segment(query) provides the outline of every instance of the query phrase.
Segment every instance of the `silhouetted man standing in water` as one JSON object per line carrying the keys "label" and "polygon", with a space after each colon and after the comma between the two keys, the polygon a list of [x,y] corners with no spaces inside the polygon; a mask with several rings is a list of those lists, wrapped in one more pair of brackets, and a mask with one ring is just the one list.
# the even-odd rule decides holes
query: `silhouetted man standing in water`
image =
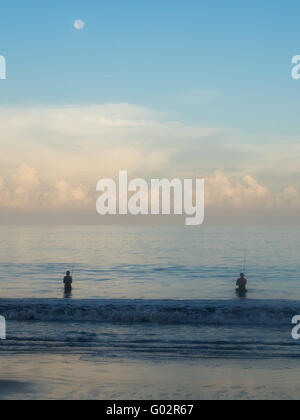
{"label": "silhouetted man standing in water", "polygon": [[71,274],[70,276],[70,271],[67,271],[63,281],[64,283],[65,289],[66,291],[70,291],[72,289],[72,285],[73,281]]}
{"label": "silhouetted man standing in water", "polygon": [[244,273],[241,273],[239,278],[236,283],[237,288],[237,292],[240,293],[246,293],[247,279],[245,277]]}

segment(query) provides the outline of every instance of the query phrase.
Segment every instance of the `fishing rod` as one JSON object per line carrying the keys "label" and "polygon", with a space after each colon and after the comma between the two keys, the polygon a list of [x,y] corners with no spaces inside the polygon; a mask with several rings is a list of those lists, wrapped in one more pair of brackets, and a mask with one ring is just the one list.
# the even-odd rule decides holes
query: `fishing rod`
{"label": "fishing rod", "polygon": [[75,271],[75,264],[74,261],[71,269],[71,275],[73,278],[73,275]]}
{"label": "fishing rod", "polygon": [[246,253],[244,256],[243,272],[245,275],[246,271]]}

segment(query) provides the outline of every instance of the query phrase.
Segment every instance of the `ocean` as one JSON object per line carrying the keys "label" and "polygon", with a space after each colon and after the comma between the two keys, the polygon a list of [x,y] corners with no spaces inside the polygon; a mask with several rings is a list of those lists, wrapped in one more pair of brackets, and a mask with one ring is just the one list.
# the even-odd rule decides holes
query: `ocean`
{"label": "ocean", "polygon": [[[300,227],[202,227],[198,228],[176,227],[110,226],[66,226],[34,227],[9,226],[1,228],[0,281],[0,314],[6,318],[7,340],[0,341],[1,379],[7,392],[7,381],[14,379],[10,393],[4,397],[16,397],[20,385],[19,396],[31,398],[35,397],[96,398],[190,398],[215,397],[221,398],[269,396],[300,396],[300,389],[289,383],[289,390],[263,388],[261,382],[267,378],[271,384],[282,383],[286,370],[299,369],[300,343],[292,339],[292,317],[300,313]],[[235,281],[243,270],[248,280],[248,296],[240,300],[235,293]],[[64,295],[62,280],[65,270],[71,270],[74,280],[72,295]],[[168,383],[160,389],[153,376],[154,371],[158,377],[163,370]],[[228,376],[232,375],[238,383],[226,388]],[[245,370],[252,375],[249,383],[243,383]],[[83,380],[89,385],[85,395],[80,385]],[[249,388],[253,381],[258,384]]]}

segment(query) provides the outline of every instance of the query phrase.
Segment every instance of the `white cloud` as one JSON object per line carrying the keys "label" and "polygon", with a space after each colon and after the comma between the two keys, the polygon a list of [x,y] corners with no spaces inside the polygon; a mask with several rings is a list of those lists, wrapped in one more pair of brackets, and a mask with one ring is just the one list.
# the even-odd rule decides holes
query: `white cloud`
{"label": "white cloud", "polygon": [[81,185],[75,185],[63,179],[56,180],[53,185],[49,185],[40,181],[37,170],[23,163],[12,175],[5,178],[0,176],[0,209],[9,209],[23,211],[43,211],[54,208],[64,210],[78,208],[88,208],[91,204],[91,198],[89,195],[87,186]]}
{"label": "white cloud", "polygon": [[45,179],[53,181],[54,174],[63,178],[95,183],[100,176],[112,176],[117,174],[120,169],[126,169],[131,172],[140,172],[140,176],[144,176],[159,172],[166,172],[173,168],[177,171],[184,165],[188,164],[185,157],[175,166],[173,161],[180,157],[182,153],[194,148],[202,148],[202,156],[209,145],[216,142],[215,137],[223,134],[227,130],[217,127],[208,127],[186,126],[179,122],[166,122],[161,120],[161,115],[141,107],[126,104],[112,105],[72,107],[32,108],[6,108],[0,109],[0,125],[2,129],[0,143],[0,165],[6,172],[25,161],[40,172]]}
{"label": "white cloud", "polygon": [[[1,137],[0,142],[0,208],[21,209],[40,211],[47,209],[95,209],[95,185],[99,178],[116,177],[120,170],[128,170],[130,177],[182,177],[206,177],[206,200],[208,208],[221,209],[239,209],[246,208],[258,211],[264,209],[273,212],[283,208],[287,211],[300,208],[299,190],[290,180],[299,176],[298,157],[300,146],[289,141],[288,147],[281,145],[245,145],[233,130],[222,127],[187,126],[179,121],[165,121],[162,114],[140,107],[124,103],[103,105],[18,108],[0,108]],[[269,183],[263,179],[273,179]],[[281,186],[277,180],[282,179]]]}
{"label": "white cloud", "polygon": [[229,178],[223,172],[217,172],[212,176],[206,178],[206,205],[211,208],[222,210],[222,209],[258,211],[267,211],[273,213],[279,210],[289,212],[300,208],[300,194],[299,189],[292,187],[287,187],[282,190],[274,192],[265,186],[260,184],[256,179],[249,175],[244,176],[234,180]]}
{"label": "white cloud", "polygon": [[[0,211],[8,209],[27,212],[33,211],[43,213],[54,210],[63,211],[94,211],[96,200],[95,189],[89,189],[87,185],[81,184],[76,184],[64,179],[57,179],[51,184],[45,183],[41,181],[35,169],[23,163],[15,172],[8,177],[0,177]],[[277,193],[273,193],[266,187],[258,183],[250,174],[234,180],[219,171],[212,176],[206,176],[206,210],[222,211],[227,210],[268,211],[273,212],[277,210],[283,211],[300,210],[300,191],[294,187],[288,187]]]}

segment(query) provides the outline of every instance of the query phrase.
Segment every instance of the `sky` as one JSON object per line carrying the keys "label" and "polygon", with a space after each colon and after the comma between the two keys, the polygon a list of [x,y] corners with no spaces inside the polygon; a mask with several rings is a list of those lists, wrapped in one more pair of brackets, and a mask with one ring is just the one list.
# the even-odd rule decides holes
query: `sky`
{"label": "sky", "polygon": [[[300,53],[299,19],[300,5],[296,0],[235,1],[165,0],[140,1],[132,0],[54,0],[50,2],[12,0],[1,5],[0,52],[7,61],[7,80],[0,80],[0,209],[6,222],[9,214],[18,214],[13,220],[26,221],[27,214],[58,213],[76,210],[84,223],[86,212],[94,212],[96,182],[99,178],[116,176],[119,170],[127,169],[134,177],[206,177],[207,207],[214,214],[226,208],[232,215],[250,208],[256,221],[262,213],[276,217],[281,221],[290,217],[297,223],[300,206],[299,179],[299,139],[300,81],[291,79],[292,57]],[[80,31],[73,27],[75,19],[81,19],[86,24]]]}

